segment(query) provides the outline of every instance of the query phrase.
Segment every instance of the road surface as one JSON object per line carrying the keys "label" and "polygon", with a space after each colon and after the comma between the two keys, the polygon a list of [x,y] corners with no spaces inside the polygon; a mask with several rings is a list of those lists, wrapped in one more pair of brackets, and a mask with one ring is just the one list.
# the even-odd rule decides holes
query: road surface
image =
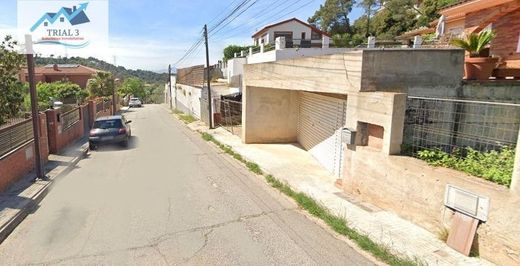
{"label": "road surface", "polygon": [[133,109],[125,114],[131,121],[133,138],[128,148],[102,147],[80,162],[75,170],[58,182],[33,214],[29,215],[0,246],[0,265],[27,264],[50,264],[183,265],[233,264],[248,265],[373,265],[371,261],[306,217],[298,210],[296,205],[265,184],[262,179],[248,172],[242,165],[201,139],[199,135],[188,130],[161,105],[148,105],[143,108]]}

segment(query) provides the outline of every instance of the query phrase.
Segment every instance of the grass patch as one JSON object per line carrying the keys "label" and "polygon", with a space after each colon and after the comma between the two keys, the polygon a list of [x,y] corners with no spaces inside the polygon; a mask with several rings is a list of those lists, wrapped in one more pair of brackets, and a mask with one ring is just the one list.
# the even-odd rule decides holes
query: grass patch
{"label": "grass patch", "polygon": [[197,119],[191,115],[190,114],[186,114],[181,111],[177,109],[173,109],[172,112],[173,114],[177,115],[178,118],[186,124],[189,124],[193,122],[197,121]]}
{"label": "grass patch", "polygon": [[345,218],[340,217],[331,213],[328,209],[309,196],[304,193],[295,191],[286,183],[282,182],[271,175],[265,175],[258,164],[246,160],[239,154],[233,151],[231,147],[223,144],[218,141],[211,135],[205,132],[201,134],[203,139],[209,142],[212,142],[222,149],[226,153],[245,164],[248,169],[252,172],[259,175],[263,175],[268,184],[277,189],[284,194],[296,201],[299,206],[314,216],[322,220],[336,232],[354,241],[359,247],[368,252],[380,260],[390,265],[408,266],[417,265],[422,265],[418,261],[400,257],[393,254],[384,246],[374,242],[367,236],[359,233],[347,225]]}
{"label": "grass patch", "polygon": [[325,207],[312,198],[305,194],[300,192],[296,192],[288,185],[278,180],[271,175],[266,175],[265,179],[272,187],[276,188],[286,195],[295,200],[300,207],[316,217],[322,220],[336,232],[351,239],[362,249],[369,252],[382,261],[391,265],[420,265],[417,261],[399,257],[394,255],[385,247],[374,242],[369,238],[348,227],[345,219],[333,214]]}
{"label": "grass patch", "polygon": [[196,121],[197,119],[192,116],[188,114],[180,114],[179,117],[184,123],[189,124]]}

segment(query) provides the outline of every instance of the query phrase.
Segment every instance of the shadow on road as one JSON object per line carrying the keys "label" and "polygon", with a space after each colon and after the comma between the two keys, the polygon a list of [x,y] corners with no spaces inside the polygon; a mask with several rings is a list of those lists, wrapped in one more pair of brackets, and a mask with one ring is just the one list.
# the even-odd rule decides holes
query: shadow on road
{"label": "shadow on road", "polygon": [[131,136],[128,142],[128,146],[126,147],[125,147],[120,144],[109,144],[99,145],[95,151],[93,152],[114,152],[114,151],[118,152],[123,151],[132,150],[137,148],[139,143],[139,138],[136,136]]}

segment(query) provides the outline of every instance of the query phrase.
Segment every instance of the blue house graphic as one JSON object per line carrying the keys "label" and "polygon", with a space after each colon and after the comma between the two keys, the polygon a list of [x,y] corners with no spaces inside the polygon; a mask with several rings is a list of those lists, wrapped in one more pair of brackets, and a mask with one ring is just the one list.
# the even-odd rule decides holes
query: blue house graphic
{"label": "blue house graphic", "polygon": [[57,13],[47,13],[42,16],[31,28],[31,32],[35,31],[42,23],[44,26],[48,26],[48,24],[54,24],[60,18],[60,22],[64,22],[64,19],[66,19],[73,25],[77,25],[90,22],[89,18],[87,16],[84,12],[89,3],[83,3],[79,5],[79,9],[74,6],[71,8],[62,7]]}

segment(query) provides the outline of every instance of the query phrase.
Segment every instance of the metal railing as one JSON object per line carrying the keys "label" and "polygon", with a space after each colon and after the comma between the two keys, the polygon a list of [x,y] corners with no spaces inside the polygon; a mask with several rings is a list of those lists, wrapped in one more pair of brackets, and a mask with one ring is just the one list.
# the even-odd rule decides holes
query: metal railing
{"label": "metal railing", "polygon": [[70,129],[73,126],[80,121],[80,108],[76,108],[72,110],[64,113],[61,116],[63,124],[63,131]]}
{"label": "metal railing", "polygon": [[22,121],[8,126],[0,129],[0,158],[12,151],[20,147],[33,140],[33,127],[31,119],[26,119]]}
{"label": "metal railing", "polygon": [[222,127],[227,130],[236,135],[240,135],[242,126],[242,102],[224,99],[214,99],[215,110],[220,113],[219,118],[215,120],[215,125]]}
{"label": "metal railing", "polygon": [[417,156],[417,152],[426,149],[438,149],[451,154],[461,150],[458,148],[469,147],[482,152],[494,150],[499,150],[504,147],[514,147],[517,143],[520,126],[520,104],[495,102],[475,101],[456,99],[413,97],[409,96],[407,102],[403,144],[403,153],[408,155]]}

